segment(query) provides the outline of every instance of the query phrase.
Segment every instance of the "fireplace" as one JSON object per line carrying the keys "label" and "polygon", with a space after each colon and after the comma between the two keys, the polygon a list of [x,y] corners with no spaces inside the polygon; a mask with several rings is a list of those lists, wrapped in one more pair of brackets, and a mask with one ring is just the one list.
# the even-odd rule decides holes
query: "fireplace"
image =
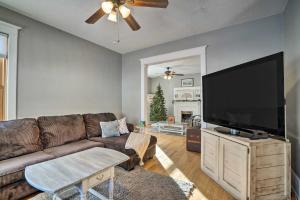
{"label": "fireplace", "polygon": [[194,115],[200,115],[200,102],[198,101],[184,101],[182,102],[174,102],[174,110],[175,122],[178,123],[186,123],[187,120]]}
{"label": "fireplace", "polygon": [[187,123],[192,116],[193,116],[193,112],[191,111],[181,111],[181,122],[183,123]]}

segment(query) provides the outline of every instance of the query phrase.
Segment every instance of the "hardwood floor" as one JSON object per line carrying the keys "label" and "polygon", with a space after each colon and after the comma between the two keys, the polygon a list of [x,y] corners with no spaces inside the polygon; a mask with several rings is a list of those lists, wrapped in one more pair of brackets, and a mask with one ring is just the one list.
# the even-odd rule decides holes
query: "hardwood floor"
{"label": "hardwood floor", "polygon": [[169,135],[160,133],[156,133],[148,132],[158,138],[157,150],[156,157],[150,161],[146,162],[144,168],[160,174],[170,176],[175,179],[188,180],[195,184],[196,188],[190,200],[221,200],[229,200],[234,199],[230,194],[225,191],[215,182],[200,170],[200,153],[195,153],[186,151],[185,137],[183,136]]}

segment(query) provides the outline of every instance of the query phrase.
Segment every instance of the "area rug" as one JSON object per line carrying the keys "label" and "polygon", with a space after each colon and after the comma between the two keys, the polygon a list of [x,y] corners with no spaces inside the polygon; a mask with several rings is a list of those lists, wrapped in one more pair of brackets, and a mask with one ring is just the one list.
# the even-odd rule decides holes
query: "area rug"
{"label": "area rug", "polygon": [[[129,172],[124,170],[120,168],[116,168],[115,173],[116,175],[114,181],[114,200],[187,200],[191,195],[194,189],[193,183],[179,180],[175,180],[167,176],[163,176],[159,174],[148,171],[140,167],[136,167],[135,169]],[[79,193],[75,190],[70,190],[65,192],[60,196],[62,199],[75,200],[79,200]],[[94,189],[104,195],[104,196],[108,196],[108,181],[94,187]],[[52,196],[46,193],[41,193],[31,199],[33,200],[51,200]],[[99,199],[88,192],[88,200],[97,200]]]}

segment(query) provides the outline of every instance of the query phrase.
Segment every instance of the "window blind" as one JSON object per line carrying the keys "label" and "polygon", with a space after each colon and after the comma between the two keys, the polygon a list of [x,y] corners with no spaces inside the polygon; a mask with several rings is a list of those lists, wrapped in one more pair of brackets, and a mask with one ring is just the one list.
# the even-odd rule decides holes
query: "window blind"
{"label": "window blind", "polygon": [[8,36],[5,34],[0,33],[0,57],[7,57],[8,47]]}

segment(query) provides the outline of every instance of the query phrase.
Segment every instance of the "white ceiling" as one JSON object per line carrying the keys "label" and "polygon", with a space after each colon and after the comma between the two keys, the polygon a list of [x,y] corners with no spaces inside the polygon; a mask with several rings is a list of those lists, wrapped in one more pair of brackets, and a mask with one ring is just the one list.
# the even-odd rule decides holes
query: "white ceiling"
{"label": "white ceiling", "polygon": [[194,56],[184,59],[183,59],[167,62],[162,63],[148,66],[148,76],[149,78],[153,78],[161,76],[163,76],[165,71],[167,67],[171,67],[171,70],[174,71],[179,74],[192,74],[199,73],[201,72],[200,61],[200,56]]}
{"label": "white ceiling", "polygon": [[134,32],[122,21],[120,25],[120,34],[121,42],[117,45],[113,44],[117,34],[117,25],[106,20],[102,19],[94,25],[87,25],[84,21],[100,7],[100,0],[0,0],[0,4],[27,16],[100,45],[120,53],[124,53],[156,45],[221,28],[281,13],[284,9],[288,0],[169,0],[169,7],[165,9],[134,7],[136,8],[131,8],[133,14],[142,27],[139,31]]}

